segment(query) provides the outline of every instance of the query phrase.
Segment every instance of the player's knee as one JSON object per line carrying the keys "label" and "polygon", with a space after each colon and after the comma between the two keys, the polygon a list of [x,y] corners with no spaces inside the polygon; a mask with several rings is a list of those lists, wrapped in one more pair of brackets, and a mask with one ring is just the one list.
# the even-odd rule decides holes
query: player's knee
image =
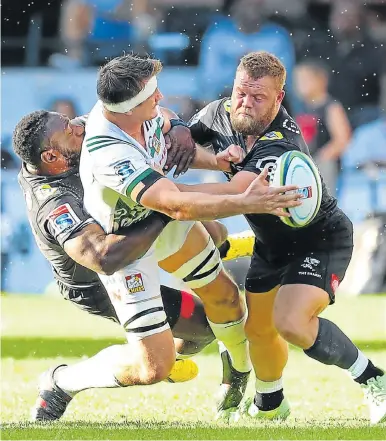
{"label": "player's knee", "polygon": [[155,384],[164,380],[168,377],[175,361],[174,359],[171,363],[159,363],[150,367],[143,368],[140,373],[140,383],[143,385],[148,385]]}
{"label": "player's knee", "polygon": [[266,342],[274,340],[278,334],[277,330],[274,328],[273,323],[268,323],[264,325],[258,321],[253,319],[253,316],[247,319],[245,327],[245,333],[247,338],[250,343],[255,344],[261,344],[262,342]]}
{"label": "player's knee", "polygon": [[291,314],[283,315],[274,314],[274,321],[275,327],[280,335],[288,342],[297,345],[301,339],[304,332],[303,328],[302,323],[295,314]]}

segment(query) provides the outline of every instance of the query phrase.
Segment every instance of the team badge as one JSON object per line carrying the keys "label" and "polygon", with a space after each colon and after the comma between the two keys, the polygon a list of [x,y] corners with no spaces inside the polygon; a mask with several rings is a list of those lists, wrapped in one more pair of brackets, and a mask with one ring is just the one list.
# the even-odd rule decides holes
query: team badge
{"label": "team badge", "polygon": [[161,122],[161,118],[158,117],[156,120],[157,127],[152,138],[150,148],[150,153],[152,158],[154,158],[155,154],[159,154],[161,147],[161,139],[162,131]]}
{"label": "team badge", "polygon": [[273,131],[267,133],[259,139],[259,141],[270,140],[278,140],[283,139],[283,134],[277,131]]}
{"label": "team badge", "polygon": [[133,274],[125,277],[127,288],[129,294],[135,294],[139,292],[145,291],[144,283],[143,282],[142,275],[139,273],[135,274]]}
{"label": "team badge", "polygon": [[229,113],[231,108],[231,100],[229,99],[225,101],[224,104],[223,104],[226,111],[227,112]]}
{"label": "team badge", "polygon": [[67,203],[58,207],[49,214],[48,218],[51,225],[54,229],[57,234],[63,233],[70,229],[74,228],[76,226],[82,222],[80,220],[71,207],[68,203]]}

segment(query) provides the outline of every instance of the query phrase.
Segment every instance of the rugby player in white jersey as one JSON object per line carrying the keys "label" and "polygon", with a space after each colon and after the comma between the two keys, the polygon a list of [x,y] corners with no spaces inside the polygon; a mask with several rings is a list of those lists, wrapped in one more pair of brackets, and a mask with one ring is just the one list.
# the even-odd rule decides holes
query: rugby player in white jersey
{"label": "rugby player in white jersey", "polygon": [[[113,60],[101,69],[98,80],[99,101],[89,115],[81,158],[80,173],[84,189],[85,207],[93,218],[109,233],[131,225],[148,216],[152,209],[161,212],[179,221],[169,223],[149,251],[139,260],[110,276],[101,276],[129,341],[130,352],[117,346],[108,348],[83,363],[58,371],[56,377],[58,386],[70,395],[91,387],[115,387],[155,383],[167,377],[175,361],[175,351],[171,332],[167,323],[160,293],[158,266],[187,283],[202,299],[214,335],[226,346],[222,356],[227,363],[223,378],[218,406],[219,415],[229,415],[239,404],[244,394],[251,366],[244,332],[245,306],[239,295],[237,287],[224,271],[218,252],[207,232],[195,219],[211,219],[251,212],[260,212],[283,215],[282,207],[299,205],[297,194],[282,194],[295,187],[271,189],[266,185],[264,176],[258,177],[242,195],[217,196],[191,192],[182,193],[176,185],[165,177],[162,171],[167,153],[163,134],[172,127],[168,116],[160,111],[157,103],[163,98],[157,86],[156,74],[162,69],[159,61],[127,55]],[[197,149],[193,165],[198,168],[227,169],[229,164],[202,149]]]}

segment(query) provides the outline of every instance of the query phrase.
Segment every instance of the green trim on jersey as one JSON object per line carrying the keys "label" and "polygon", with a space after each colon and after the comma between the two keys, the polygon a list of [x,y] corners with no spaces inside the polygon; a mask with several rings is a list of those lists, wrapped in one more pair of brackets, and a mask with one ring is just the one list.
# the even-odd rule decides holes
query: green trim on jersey
{"label": "green trim on jersey", "polygon": [[132,181],[128,187],[126,191],[126,195],[131,199],[131,194],[135,187],[143,180],[152,173],[155,171],[151,168],[149,168],[143,172]]}
{"label": "green trim on jersey", "polygon": [[86,147],[90,153],[98,150],[102,148],[110,146],[116,144],[125,144],[135,148],[147,161],[148,157],[145,151],[142,151],[138,146],[133,143],[117,138],[109,136],[92,136],[94,137],[87,138],[85,142]]}

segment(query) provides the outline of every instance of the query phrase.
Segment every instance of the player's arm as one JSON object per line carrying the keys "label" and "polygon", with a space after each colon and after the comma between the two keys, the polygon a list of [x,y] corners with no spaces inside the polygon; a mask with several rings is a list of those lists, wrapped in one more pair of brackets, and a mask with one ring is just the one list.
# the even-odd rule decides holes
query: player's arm
{"label": "player's arm", "polygon": [[93,156],[93,172],[95,179],[105,186],[112,189],[147,208],[163,213],[177,220],[213,220],[240,214],[251,213],[278,213],[277,209],[288,206],[287,200],[293,198],[286,195],[279,195],[284,192],[296,188],[292,186],[272,189],[267,190],[263,179],[257,178],[243,194],[226,195],[208,194],[196,192],[181,192],[177,186],[163,175],[149,166],[140,150],[133,145],[123,143],[110,144],[96,150],[91,147],[90,152]]}
{"label": "player's arm", "polygon": [[147,251],[166,225],[167,219],[158,213],[150,216],[130,229],[124,229],[117,234],[106,234],[99,224],[95,222],[86,211],[80,201],[70,194],[62,194],[48,202],[41,210],[39,214],[39,224],[45,237],[49,240],[58,243],[71,258],[81,265],[101,274],[111,274],[138,259]]}
{"label": "player's arm", "polygon": [[167,223],[157,213],[134,225],[127,229],[123,229],[115,234],[106,234],[99,224],[92,223],[70,236],[64,244],[64,249],[71,258],[80,264],[98,273],[103,274],[110,275],[130,264],[144,255],[152,245],[164,228]]}
{"label": "player's arm", "polygon": [[[182,184],[177,184],[180,190],[186,192],[193,191],[197,191],[211,194],[215,193],[224,195],[231,194],[231,195],[244,193],[254,180],[264,169],[268,162],[260,152],[256,152],[243,166],[242,170],[235,174],[229,182],[219,183],[215,183],[199,184],[191,186]],[[270,169],[275,163],[273,162],[269,162],[280,156],[288,150],[285,146],[277,143],[270,143],[267,147],[269,150],[269,158],[268,165]],[[231,146],[225,151],[220,153],[217,157],[221,155],[225,156],[224,163],[228,161],[236,164],[243,159],[240,155],[241,148],[239,147],[240,150],[232,150],[233,146]],[[225,169],[226,165],[223,165],[223,170]],[[227,153],[230,149],[230,153],[228,156]]]}

